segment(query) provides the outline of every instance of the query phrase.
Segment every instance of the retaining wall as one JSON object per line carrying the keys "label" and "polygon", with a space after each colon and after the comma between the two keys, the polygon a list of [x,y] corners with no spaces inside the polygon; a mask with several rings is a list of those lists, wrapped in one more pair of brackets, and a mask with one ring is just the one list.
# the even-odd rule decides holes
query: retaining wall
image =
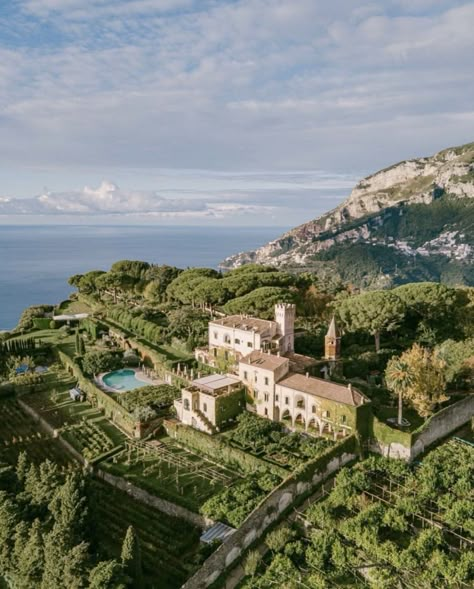
{"label": "retaining wall", "polygon": [[390,458],[402,459],[409,462],[414,459],[432,444],[452,433],[457,429],[470,421],[474,415],[474,394],[470,394],[465,398],[441,410],[430,418],[417,430],[411,433],[398,430],[381,422],[374,417],[373,434],[369,444],[370,450]]}
{"label": "retaining wall", "polygon": [[280,484],[271,494],[266,497],[248,517],[239,529],[227,539],[223,543],[203,564],[196,574],[183,585],[181,589],[204,589],[216,581],[236,560],[240,558],[244,551],[264,534],[268,527],[282,517],[297,501],[310,494],[318,484],[324,481],[343,466],[357,458],[356,450],[357,444],[355,438],[352,436],[317,459],[310,461]]}
{"label": "retaining wall", "polygon": [[41,427],[61,444],[66,451],[80,463],[85,466],[87,466],[87,462],[81,454],[68,442],[59,434],[58,430],[54,428],[34,409],[19,398],[18,397],[17,401],[24,411],[30,415]]}
{"label": "retaining wall", "polygon": [[135,499],[145,504],[153,507],[171,516],[185,520],[198,527],[203,529],[214,524],[214,520],[204,517],[189,510],[183,507],[155,496],[140,488],[135,486],[130,482],[121,477],[116,476],[104,471],[97,467],[94,471],[96,476],[100,478],[116,488],[122,490]]}

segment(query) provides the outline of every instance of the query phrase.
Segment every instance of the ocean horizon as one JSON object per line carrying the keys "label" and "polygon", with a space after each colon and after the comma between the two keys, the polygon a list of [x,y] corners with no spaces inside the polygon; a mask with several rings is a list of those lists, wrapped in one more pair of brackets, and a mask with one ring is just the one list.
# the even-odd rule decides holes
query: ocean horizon
{"label": "ocean horizon", "polygon": [[107,270],[113,262],[123,259],[135,259],[157,264],[168,264],[183,268],[197,266],[217,268],[220,262],[229,255],[258,247],[277,237],[288,228],[284,227],[239,227],[179,226],[67,225],[0,225],[0,331],[14,329],[23,309],[31,305],[44,304],[56,304],[67,298],[73,290],[67,283],[68,276],[96,269]]}

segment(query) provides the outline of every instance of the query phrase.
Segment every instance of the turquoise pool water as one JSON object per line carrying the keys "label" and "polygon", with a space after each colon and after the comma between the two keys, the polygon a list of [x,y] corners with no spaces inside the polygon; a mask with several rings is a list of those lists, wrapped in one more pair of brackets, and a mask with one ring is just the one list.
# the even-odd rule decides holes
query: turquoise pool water
{"label": "turquoise pool water", "polygon": [[138,379],[134,371],[130,369],[121,369],[106,374],[102,378],[103,382],[109,387],[118,391],[127,391],[142,387],[148,384],[147,382]]}

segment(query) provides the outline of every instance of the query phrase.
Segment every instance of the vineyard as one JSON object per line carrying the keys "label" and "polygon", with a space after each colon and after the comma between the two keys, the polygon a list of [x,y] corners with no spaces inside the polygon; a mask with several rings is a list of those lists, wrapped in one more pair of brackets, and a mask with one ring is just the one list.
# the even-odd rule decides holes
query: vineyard
{"label": "vineyard", "polygon": [[298,519],[298,527],[291,531],[291,541],[273,551],[268,561],[261,565],[262,574],[243,585],[247,588],[266,589],[278,581],[288,580],[288,589],[306,584],[313,588],[354,586],[378,589],[432,589],[468,589],[474,586],[474,447],[468,443],[450,441],[435,449],[413,468],[402,462],[373,457],[353,467],[344,469],[337,475],[333,489],[322,492],[323,498],[309,507]]}
{"label": "vineyard", "polygon": [[68,442],[87,459],[95,458],[122,444],[127,437],[104,417],[100,411],[86,402],[73,401],[69,396],[68,392],[49,391],[42,393],[34,393],[24,397],[25,402],[41,415],[52,427],[58,430],[63,438]]}
{"label": "vineyard", "polygon": [[148,491],[170,501],[175,502],[195,511],[210,497],[229,485],[237,478],[236,473],[231,471],[179,446],[171,438],[163,437],[158,440],[148,442],[128,441],[125,451],[102,464],[103,468],[115,474],[122,476]]}
{"label": "vineyard", "polygon": [[2,426],[0,430],[0,459],[12,464],[16,463],[18,455],[21,451],[26,451],[30,459],[37,463],[41,462],[47,458],[62,466],[69,465],[72,461],[58,441],[42,430],[30,415],[24,411],[14,398],[0,401],[0,419]]}
{"label": "vineyard", "polygon": [[110,558],[119,558],[123,539],[129,524],[133,526],[140,540],[144,571],[148,586],[163,589],[178,589],[188,577],[192,575],[198,565],[198,556],[200,531],[187,522],[172,517],[136,501],[126,494],[101,481],[93,480],[90,485],[89,502],[93,537],[96,551]]}

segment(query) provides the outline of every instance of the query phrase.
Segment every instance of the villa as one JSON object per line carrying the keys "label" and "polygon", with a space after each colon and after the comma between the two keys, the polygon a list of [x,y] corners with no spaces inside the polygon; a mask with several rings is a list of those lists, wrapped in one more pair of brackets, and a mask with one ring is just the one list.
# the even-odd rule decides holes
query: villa
{"label": "villa", "polygon": [[[360,409],[370,401],[357,389],[330,381],[328,376],[340,360],[341,338],[334,316],[329,326],[325,339],[325,355],[320,361],[294,353],[294,335],[295,305],[281,304],[275,306],[275,322],[244,316],[231,316],[209,322],[209,348],[196,350],[196,356],[201,362],[205,361],[214,366],[219,366],[220,361],[236,374],[216,374],[194,380],[191,386],[182,390],[182,398],[174,402],[179,421],[212,435],[220,430],[223,425],[232,420],[245,408],[264,418],[285,423],[288,429],[301,430],[314,435],[330,435],[335,439],[349,435],[360,427],[365,411]],[[310,375],[309,369],[316,367],[324,378],[318,378]],[[244,399],[244,390],[247,394],[247,404]]]}

